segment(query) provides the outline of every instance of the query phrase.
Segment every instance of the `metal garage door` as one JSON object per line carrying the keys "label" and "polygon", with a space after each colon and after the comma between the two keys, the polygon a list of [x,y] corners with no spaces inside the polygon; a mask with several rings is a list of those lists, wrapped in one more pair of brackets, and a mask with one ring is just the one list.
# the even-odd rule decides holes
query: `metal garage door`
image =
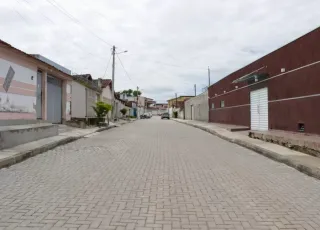
{"label": "metal garage door", "polygon": [[41,72],[37,72],[37,91],[36,95],[37,95],[36,105],[36,109],[37,119],[42,119],[42,74]]}
{"label": "metal garage door", "polygon": [[268,130],[268,90],[267,88],[263,88],[258,90],[252,91],[250,93],[251,115],[251,129],[254,130],[264,131]]}
{"label": "metal garage door", "polygon": [[55,78],[51,76],[48,76],[47,81],[47,119],[49,122],[56,123],[61,123],[62,117],[61,118],[62,112],[62,87],[61,80]]}

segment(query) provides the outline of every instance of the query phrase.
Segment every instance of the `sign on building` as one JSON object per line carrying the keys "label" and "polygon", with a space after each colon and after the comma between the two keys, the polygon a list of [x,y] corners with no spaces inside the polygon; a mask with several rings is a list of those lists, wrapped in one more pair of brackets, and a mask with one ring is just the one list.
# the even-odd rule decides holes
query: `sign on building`
{"label": "sign on building", "polygon": [[10,87],[12,81],[15,74],[15,72],[11,66],[10,66],[6,76],[5,80],[3,84],[3,87],[6,92],[8,92],[8,90]]}

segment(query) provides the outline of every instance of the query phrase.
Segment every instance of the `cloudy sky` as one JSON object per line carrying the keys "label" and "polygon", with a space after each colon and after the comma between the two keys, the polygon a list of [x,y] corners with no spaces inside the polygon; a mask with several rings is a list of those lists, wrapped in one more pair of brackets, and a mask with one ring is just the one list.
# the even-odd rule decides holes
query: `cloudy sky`
{"label": "cloudy sky", "polygon": [[144,95],[155,99],[160,102],[173,97],[176,91],[180,95],[193,94],[193,85],[197,84],[198,93],[208,84],[207,75],[207,66],[212,69],[211,82],[215,82],[230,73],[281,46],[312,30],[320,25],[320,0],[314,0],[163,0],[0,0],[0,29],[1,39],[22,50],[29,53],[38,53],[70,69],[76,73],[91,73],[94,78],[102,77],[111,78],[110,48],[114,44],[118,49],[118,53],[128,49],[128,53],[118,55],[127,71],[124,71],[118,58],[116,60],[116,77],[115,86],[117,91],[138,86],[142,89]]}

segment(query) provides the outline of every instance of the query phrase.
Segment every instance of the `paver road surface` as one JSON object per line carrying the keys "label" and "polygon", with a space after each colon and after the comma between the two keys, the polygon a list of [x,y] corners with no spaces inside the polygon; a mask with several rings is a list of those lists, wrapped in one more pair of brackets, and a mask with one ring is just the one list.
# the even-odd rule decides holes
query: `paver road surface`
{"label": "paver road surface", "polygon": [[0,171],[0,229],[81,229],[113,229],[120,230],[141,229],[145,230],[194,229],[245,229],[250,230],[307,229],[320,229],[320,184],[318,180],[307,176],[283,164],[278,163],[244,148],[227,142],[200,130],[181,124],[153,117],[152,119],[137,121],[57,148]]}

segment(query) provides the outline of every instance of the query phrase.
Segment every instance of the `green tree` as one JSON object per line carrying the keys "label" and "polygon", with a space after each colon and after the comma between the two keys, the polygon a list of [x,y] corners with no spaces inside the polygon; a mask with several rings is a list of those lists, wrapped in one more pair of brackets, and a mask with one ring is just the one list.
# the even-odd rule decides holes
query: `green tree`
{"label": "green tree", "polygon": [[125,108],[121,109],[120,112],[121,112],[123,116],[125,116],[127,112],[127,109]]}
{"label": "green tree", "polygon": [[133,96],[135,96],[135,97],[139,95],[140,96],[142,94],[141,91],[137,90],[139,91],[136,90],[134,91],[133,92]]}
{"label": "green tree", "polygon": [[99,121],[99,122],[103,121],[103,118],[104,120],[105,116],[107,116],[108,126],[109,124],[109,114],[108,114],[112,109],[112,105],[104,103],[105,102],[100,101],[96,102],[95,106],[92,106],[92,107],[94,110]]}
{"label": "green tree", "polygon": [[127,96],[132,96],[133,90],[131,89],[127,89],[129,90],[123,90],[122,93]]}
{"label": "green tree", "polygon": [[128,89],[127,92],[127,96],[132,96],[133,90],[132,89]]}

